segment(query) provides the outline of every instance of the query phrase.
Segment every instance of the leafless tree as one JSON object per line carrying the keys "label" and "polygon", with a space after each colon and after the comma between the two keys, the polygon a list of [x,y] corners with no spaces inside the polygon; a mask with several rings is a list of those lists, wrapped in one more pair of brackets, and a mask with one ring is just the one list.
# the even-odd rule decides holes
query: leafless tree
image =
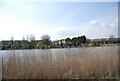
{"label": "leafless tree", "polygon": [[35,39],[35,35],[31,34],[30,35],[29,40],[32,41],[36,40]]}
{"label": "leafless tree", "polygon": [[50,40],[50,36],[46,34],[42,36],[41,39],[42,40]]}
{"label": "leafless tree", "polygon": [[14,37],[12,35],[10,38],[11,41],[14,41]]}

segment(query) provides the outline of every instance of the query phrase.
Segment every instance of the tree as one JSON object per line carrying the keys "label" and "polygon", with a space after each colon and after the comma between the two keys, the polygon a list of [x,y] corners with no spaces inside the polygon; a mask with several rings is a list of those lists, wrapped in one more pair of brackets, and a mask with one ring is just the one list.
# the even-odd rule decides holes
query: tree
{"label": "tree", "polygon": [[14,37],[12,35],[10,38],[10,41],[8,45],[9,47],[9,49],[14,49]]}
{"label": "tree", "polygon": [[86,41],[86,36],[84,35],[82,36],[83,42],[84,44]]}
{"label": "tree", "polygon": [[25,37],[23,35],[22,40],[25,41]]}
{"label": "tree", "polygon": [[50,47],[51,43],[50,38],[50,36],[46,34],[42,36],[41,37],[41,41],[39,43],[38,47],[41,46],[41,48],[45,49]]}
{"label": "tree", "polygon": [[29,41],[29,35],[27,33],[26,38],[26,40]]}
{"label": "tree", "polygon": [[34,49],[36,47],[35,36],[32,34],[31,33],[29,37],[30,43],[29,47],[32,49]]}
{"label": "tree", "polygon": [[19,45],[16,41],[16,43],[14,43],[14,47],[15,49],[19,49]]}
{"label": "tree", "polygon": [[11,35],[10,39],[13,43],[14,40],[14,37],[12,36]]}
{"label": "tree", "polygon": [[73,37],[72,40],[75,44],[77,42],[77,38],[75,37]]}
{"label": "tree", "polygon": [[40,41],[36,44],[36,48],[42,48],[43,45],[41,41]]}
{"label": "tree", "polygon": [[[25,37],[23,35],[22,40],[22,44],[21,42],[22,49],[27,49],[29,46],[28,40],[25,40]],[[27,38],[26,37],[26,39],[27,39]]]}
{"label": "tree", "polygon": [[48,40],[46,41],[50,40],[50,36],[46,34],[42,36],[41,35],[41,40]]}
{"label": "tree", "polygon": [[31,41],[35,41],[35,36],[31,34],[30,35],[29,40]]}

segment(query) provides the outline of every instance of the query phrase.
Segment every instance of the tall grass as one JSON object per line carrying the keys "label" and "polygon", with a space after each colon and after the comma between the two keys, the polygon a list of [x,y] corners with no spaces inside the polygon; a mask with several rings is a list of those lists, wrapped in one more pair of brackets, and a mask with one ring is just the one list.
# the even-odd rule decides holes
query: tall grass
{"label": "tall grass", "polygon": [[118,48],[114,46],[112,47],[101,47],[83,48],[75,48],[59,49],[41,50],[26,50],[19,51],[21,50],[13,51],[7,51],[4,53],[3,64],[3,78],[6,79],[116,79],[118,76]]}

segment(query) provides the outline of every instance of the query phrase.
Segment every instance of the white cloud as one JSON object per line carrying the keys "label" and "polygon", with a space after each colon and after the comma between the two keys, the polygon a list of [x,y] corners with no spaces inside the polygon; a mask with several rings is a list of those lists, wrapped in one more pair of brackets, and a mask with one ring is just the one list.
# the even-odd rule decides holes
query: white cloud
{"label": "white cloud", "polygon": [[16,39],[22,39],[23,34],[24,35],[31,34],[31,33],[37,36],[38,38],[38,35],[41,35],[45,33],[45,30],[44,32],[41,28],[41,30],[37,28],[34,27],[36,26],[30,23],[23,22],[15,20],[16,19],[12,19],[9,21],[10,20],[6,21],[8,20],[2,21],[0,21],[0,36],[2,40],[4,40],[8,39],[12,36]]}
{"label": "white cloud", "polygon": [[[110,14],[106,16],[106,13],[104,16],[100,16],[100,18],[96,19],[90,21],[85,23],[84,25],[78,26],[72,26],[66,27],[66,26],[54,28],[54,30],[52,27],[50,28],[49,29],[50,25],[46,26],[46,28],[45,29],[45,25],[37,24],[33,22],[31,23],[25,22],[25,18],[23,16],[31,17],[35,16],[35,14],[29,13],[25,13],[27,9],[28,8],[21,8],[21,6],[15,8],[16,4],[15,6],[11,5],[13,6],[6,5],[5,7],[0,10],[0,36],[2,40],[8,39],[11,37],[9,36],[14,36],[15,39],[22,39],[22,36],[25,35],[29,34],[31,33],[35,35],[37,39],[40,39],[40,36],[44,34],[48,34],[50,35],[52,40],[65,38],[68,37],[72,37],[85,34],[88,38],[93,38],[108,37],[112,34],[116,36],[118,35],[118,19],[112,20],[117,17],[113,15],[110,15]],[[70,17],[64,19],[63,22],[64,23],[69,20],[72,16],[70,13]],[[9,10],[9,8],[10,6],[13,10],[13,11]],[[117,8],[112,8],[114,9],[110,10],[112,12]],[[16,0],[7,0],[13,2]],[[107,15],[109,11],[106,11]],[[23,17],[22,19],[19,17]],[[15,9],[16,9],[15,12],[14,9]],[[21,0],[17,0],[19,1]],[[109,22],[106,22],[107,21]],[[60,23],[61,25],[61,22]]]}
{"label": "white cloud", "polygon": [[97,21],[93,20],[89,22],[91,23],[89,24],[94,24],[92,25],[97,24]]}
{"label": "white cloud", "polygon": [[82,26],[78,26],[68,27],[61,27],[54,29],[53,33],[55,33],[52,35],[58,35],[59,38],[57,39],[71,37],[85,35],[89,38],[102,38],[109,37],[111,34],[115,36],[116,38],[118,35],[118,25],[117,27],[118,22],[119,21],[115,20],[114,21],[110,23],[103,22],[99,22],[96,20],[92,20],[94,21],[91,21],[87,23]]}
{"label": "white cloud", "polygon": [[[41,36],[44,34],[48,34],[50,35],[52,40],[60,39],[69,37],[73,38],[71,37],[85,35],[89,38],[97,38],[110,37],[108,36],[113,35],[117,37],[118,35],[118,19],[114,20],[110,23],[102,22],[95,20],[90,21],[85,23],[84,25],[78,26],[63,27],[59,27],[52,29],[54,28],[48,28],[48,30],[42,26],[41,26],[37,24],[36,25],[32,23],[31,25],[31,23],[23,22],[17,20],[13,18],[14,19],[8,20],[0,21],[0,37],[1,37],[0,39],[4,40],[10,38],[10,36],[14,36],[14,39],[22,39],[23,34],[24,35],[31,34],[31,33],[35,35],[36,37],[36,39],[40,39],[40,35]],[[42,27],[44,28],[41,28]]]}

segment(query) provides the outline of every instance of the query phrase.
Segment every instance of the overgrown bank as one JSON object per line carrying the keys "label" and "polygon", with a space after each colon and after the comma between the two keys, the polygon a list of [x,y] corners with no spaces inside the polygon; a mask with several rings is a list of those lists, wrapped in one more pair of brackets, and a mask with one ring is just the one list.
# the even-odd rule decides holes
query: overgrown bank
{"label": "overgrown bank", "polygon": [[86,47],[101,46],[107,46],[120,44],[120,40],[119,38],[115,39],[111,38],[107,39],[98,39],[92,40],[85,38],[87,37],[83,35],[83,36],[74,37],[70,39],[68,36],[68,38],[59,40],[53,41],[50,40],[50,36],[48,35],[43,35],[41,38],[41,40],[35,40],[34,37],[31,37],[30,40],[24,40],[26,39],[20,40],[13,40],[13,39],[6,41],[1,41],[1,46],[0,48],[3,50],[10,50],[14,49],[12,50],[19,49],[42,49],[57,48],[65,48],[80,47]]}

